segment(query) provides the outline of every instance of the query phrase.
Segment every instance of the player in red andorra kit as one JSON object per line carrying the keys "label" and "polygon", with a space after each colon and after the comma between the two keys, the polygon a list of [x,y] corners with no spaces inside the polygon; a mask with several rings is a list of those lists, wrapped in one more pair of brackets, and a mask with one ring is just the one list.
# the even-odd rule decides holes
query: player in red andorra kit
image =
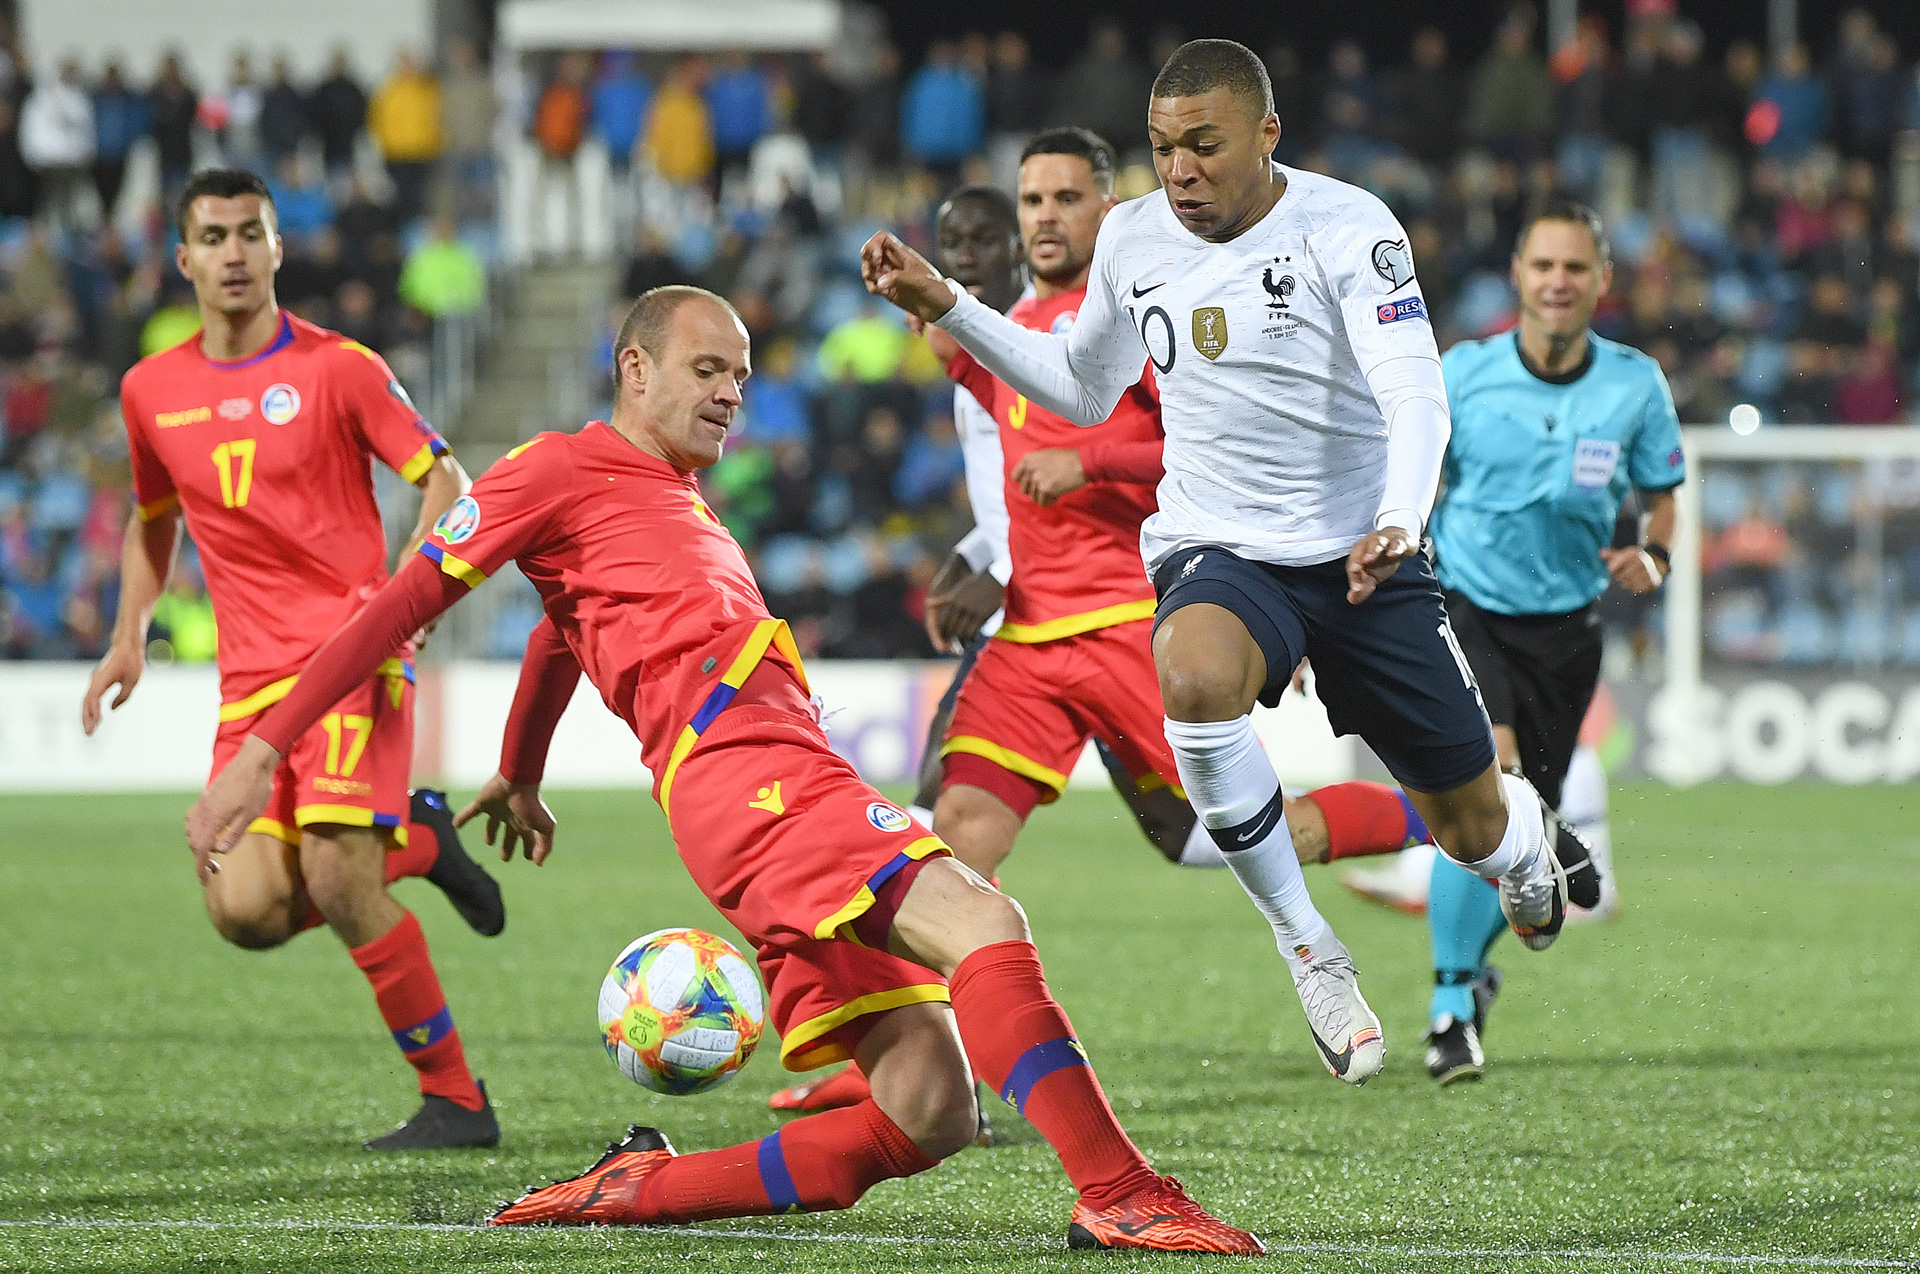
{"label": "player in red andorra kit", "polygon": [[[1162,477],[1160,405],[1151,367],[1101,425],[1084,429],[1030,402],[985,370],[938,327],[924,332],[958,382],[1000,423],[1012,572],[1004,594],[1005,619],[963,683],[942,751],[943,774],[933,827],[963,862],[983,876],[994,877],[1035,806],[1058,798],[1091,736],[1104,744],[1115,778],[1163,854],[1184,865],[1223,865],[1220,848],[1186,800],[1163,726],[1165,714],[1150,645],[1155,594],[1140,555],[1140,525],[1156,508],[1153,485]],[[1085,294],[1098,229],[1113,201],[1114,159],[1110,145],[1088,130],[1068,127],[1036,134],[1022,151],[1017,212],[1035,294],[1013,305],[1008,316],[1031,330],[1069,331]],[[1428,839],[1427,829],[1399,788],[1356,780],[1324,787],[1285,803],[1298,858],[1303,864],[1391,853]],[[856,1067],[774,1095],[778,1109],[821,1109],[862,1100],[868,1088]]]}
{"label": "player in red andorra kit", "polygon": [[922,1172],[972,1141],[979,1116],[969,1062],[1049,1140],[1080,1195],[1067,1230],[1069,1245],[1256,1254],[1259,1240],[1204,1213],[1172,1179],[1158,1176],[1121,1129],[1068,1019],[1050,994],[1020,906],[954,859],[941,841],[876,792],[827,745],[787,626],[770,616],[740,549],[703,503],[692,472],[717,462],[750,369],[746,330],[729,304],[701,289],[669,286],[640,298],[615,341],[619,386],[611,421],[538,437],[499,462],[364,611],[315,655],[291,694],[263,719],[189,814],[189,843],[215,861],[268,799],[273,768],[339,689],[360,681],[412,633],[512,559],[542,595],[546,616],[531,638],[504,739],[501,769],[462,815],[506,824],[506,853],[521,841],[535,863],[549,855],[554,824],[537,791],[550,735],[583,672],[636,735],[683,862],[708,899],[755,945],[785,1066],[798,1071],[854,1056],[872,1082],[872,1096],[856,1105],[792,1121],[759,1141],[678,1156],[657,1130],[636,1126],[581,1176],[529,1193],[493,1215],[493,1224],[653,1224],[849,1207],[874,1183]]}
{"label": "player in red andorra kit", "polygon": [[[89,735],[100,725],[100,700],[117,685],[114,709],[125,703],[142,675],[148,626],[172,568],[185,524],[196,543],[219,626],[220,710],[213,769],[226,764],[265,710],[292,690],[299,665],[387,580],[386,546],[369,464],[376,458],[423,491],[415,542],[461,497],[469,482],[438,434],[422,419],[379,354],[280,310],[273,291],[282,251],[271,196],[257,175],[219,168],[192,177],[179,203],[177,264],[195,288],[204,330],[192,340],[144,359],[125,376],[121,394],[137,503],[125,536],[120,603],[112,646],[95,671],[81,710]],[[417,1072],[423,1105],[403,1126],[366,1144],[374,1150],[496,1145],[499,1125],[466,1060],[418,922],[386,888],[403,875],[428,877],[478,932],[496,935],[506,922],[498,886],[462,851],[443,794],[407,791],[412,748],[412,647],[407,643],[328,701],[325,713],[291,742],[273,773],[271,797],[224,858],[197,864],[215,930],[242,949],[267,950],[320,923],[332,926],[370,982],[391,1036]]]}

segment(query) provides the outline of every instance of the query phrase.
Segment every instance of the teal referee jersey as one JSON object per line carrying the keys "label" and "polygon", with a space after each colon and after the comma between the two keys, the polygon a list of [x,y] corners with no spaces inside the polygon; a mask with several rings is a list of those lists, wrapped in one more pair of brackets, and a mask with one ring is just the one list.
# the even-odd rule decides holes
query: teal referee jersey
{"label": "teal referee jersey", "polygon": [[1669,388],[1655,360],[1627,346],[1589,334],[1589,353],[1582,365],[1553,378],[1535,374],[1522,362],[1516,332],[1455,345],[1441,359],[1453,427],[1442,471],[1443,491],[1430,522],[1440,583],[1486,610],[1509,615],[1560,614],[1580,609],[1605,592],[1609,577],[1599,551],[1610,544],[1616,517],[1630,488],[1660,492],[1678,486],[1686,477],[1677,418]]}

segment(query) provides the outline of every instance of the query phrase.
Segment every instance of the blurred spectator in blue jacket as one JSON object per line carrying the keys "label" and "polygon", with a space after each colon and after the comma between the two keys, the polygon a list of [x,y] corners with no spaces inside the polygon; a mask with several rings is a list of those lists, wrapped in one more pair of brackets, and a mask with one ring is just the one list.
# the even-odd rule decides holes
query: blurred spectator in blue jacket
{"label": "blurred spectator in blue jacket", "polygon": [[111,220],[124,180],[129,153],[136,142],[146,135],[151,126],[151,115],[145,96],[134,92],[124,82],[121,64],[117,58],[108,60],[99,83],[93,90],[94,123],[96,135],[93,178],[104,217]]}
{"label": "blurred spectator in blue jacket", "polygon": [[591,112],[594,129],[607,147],[610,165],[616,177],[624,177],[630,168],[643,121],[652,95],[652,85],[642,73],[636,56],[632,51],[616,50],[604,53],[591,93]]}
{"label": "blurred spectator in blue jacket", "polygon": [[909,78],[902,98],[900,129],[902,144],[908,156],[949,176],[957,175],[959,164],[982,149],[985,127],[985,101],[983,88],[974,75],[959,65],[956,46],[950,40],[936,40],[930,45],[926,64]]}
{"label": "blurred spectator in blue jacket", "polygon": [[1811,73],[1808,54],[1804,46],[1796,43],[1782,47],[1775,55],[1774,70],[1756,85],[1756,98],[1748,119],[1748,137],[1765,157],[1791,161],[1799,159],[1826,137],[1831,110],[1826,85]]}
{"label": "blurred spectator in blue jacket", "polygon": [[274,203],[280,234],[301,241],[334,223],[334,209],[325,187],[305,173],[306,166],[296,153],[283,158],[269,184]]}
{"label": "blurred spectator in blue jacket", "polygon": [[770,86],[766,77],[745,52],[736,50],[721,56],[717,71],[707,80],[704,95],[711,117],[715,150],[723,167],[742,165],[752,147],[771,127]]}
{"label": "blurred spectator in blue jacket", "polygon": [[936,411],[928,417],[921,431],[909,438],[894,478],[894,494],[902,506],[917,510],[944,499],[954,483],[964,475],[964,457],[953,419],[949,413]]}

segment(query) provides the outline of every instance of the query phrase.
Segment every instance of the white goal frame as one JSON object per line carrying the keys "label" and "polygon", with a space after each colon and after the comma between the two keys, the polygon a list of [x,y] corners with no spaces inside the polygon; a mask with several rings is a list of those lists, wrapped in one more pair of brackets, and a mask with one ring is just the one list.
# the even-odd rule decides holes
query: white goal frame
{"label": "white goal frame", "polygon": [[[1678,524],[1671,549],[1672,571],[1665,587],[1665,677],[1663,694],[1679,705],[1697,704],[1703,681],[1703,596],[1701,563],[1703,518],[1703,462],[1801,460],[1826,462],[1920,460],[1920,427],[1774,426],[1741,436],[1725,425],[1684,427],[1683,444],[1688,466],[1688,478],[1676,492]],[[1675,720],[1699,719],[1697,712],[1677,711]],[[1685,785],[1689,776],[1675,773],[1668,777]]]}

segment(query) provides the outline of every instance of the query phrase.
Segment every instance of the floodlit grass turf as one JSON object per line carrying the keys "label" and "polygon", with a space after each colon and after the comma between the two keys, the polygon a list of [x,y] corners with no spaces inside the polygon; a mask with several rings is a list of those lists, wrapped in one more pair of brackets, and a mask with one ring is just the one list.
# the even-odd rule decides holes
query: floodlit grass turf
{"label": "floodlit grass turf", "polygon": [[[1628,911],[1617,925],[1569,931],[1549,954],[1497,947],[1510,978],[1489,1030],[1487,1081],[1442,1092],[1423,1073],[1421,1036],[1429,979],[1423,926],[1350,899],[1329,869],[1309,869],[1317,898],[1355,953],[1389,1039],[1388,1071],[1358,1092],[1323,1071],[1269,936],[1228,875],[1170,869],[1125,822],[1110,794],[1076,794],[1037,815],[1003,882],[1028,907],[1051,978],[1135,1139],[1202,1202],[1278,1247],[1273,1268],[1317,1271],[1682,1269],[1660,1253],[1910,1259],[1920,1256],[1920,867],[1912,789],[1712,788],[1681,794],[1640,787],[1615,793],[1614,824]],[[631,1121],[658,1123],[683,1151],[759,1137],[774,1124],[763,1099],[784,1081],[771,1038],[735,1085],[695,1099],[655,1098],[620,1077],[595,1039],[593,994],[607,963],[632,936],[670,923],[722,927],[676,863],[657,811],[639,794],[555,794],[562,840],[550,866],[505,869],[511,924],[499,940],[475,938],[422,881],[398,890],[423,918],[475,1069],[489,1081],[506,1134],[498,1151],[382,1158],[358,1145],[412,1111],[415,1093],[361,979],[325,931],[263,956],[225,947],[205,922],[178,829],[186,798],[8,798],[0,859],[0,1220],[247,1222],[216,1228],[0,1227],[0,1269],[386,1270],[1055,1269],[1088,1265],[1061,1245],[1072,1194],[1048,1147],[1004,1108],[993,1111],[1010,1144],[965,1153],[922,1178],[880,1185],[851,1213],[713,1225],[705,1237],[669,1232],[490,1232],[463,1228],[527,1184],[577,1172]],[[726,1229],[939,1243],[794,1242],[710,1232]]]}

